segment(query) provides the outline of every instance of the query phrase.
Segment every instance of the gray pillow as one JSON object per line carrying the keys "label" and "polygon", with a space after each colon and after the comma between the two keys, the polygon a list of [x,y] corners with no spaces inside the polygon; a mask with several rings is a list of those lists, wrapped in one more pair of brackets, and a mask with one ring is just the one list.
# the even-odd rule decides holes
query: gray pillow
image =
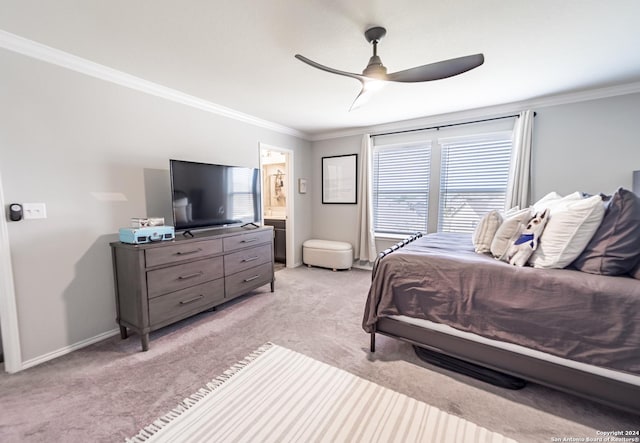
{"label": "gray pillow", "polygon": [[613,195],[608,203],[603,220],[596,232],[582,253],[573,263],[573,267],[581,271],[593,274],[610,275],[620,275],[630,273],[638,262],[640,255],[640,198],[632,192],[620,187]]}

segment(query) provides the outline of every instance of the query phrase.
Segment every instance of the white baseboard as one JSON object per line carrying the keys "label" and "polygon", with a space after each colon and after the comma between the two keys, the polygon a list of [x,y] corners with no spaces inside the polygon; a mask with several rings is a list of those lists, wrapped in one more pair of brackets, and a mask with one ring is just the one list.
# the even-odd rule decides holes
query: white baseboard
{"label": "white baseboard", "polygon": [[87,339],[40,356],[23,362],[22,367],[23,370],[28,368],[33,367],[56,358],[70,353],[74,351],[85,347],[111,337],[120,333],[119,327],[117,328]]}

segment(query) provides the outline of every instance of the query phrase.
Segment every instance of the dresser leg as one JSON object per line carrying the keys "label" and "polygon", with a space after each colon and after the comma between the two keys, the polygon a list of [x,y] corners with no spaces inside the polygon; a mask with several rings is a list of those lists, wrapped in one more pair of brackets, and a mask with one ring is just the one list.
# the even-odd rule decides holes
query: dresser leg
{"label": "dresser leg", "polygon": [[142,351],[148,351],[149,347],[149,334],[142,334],[141,337]]}
{"label": "dresser leg", "polygon": [[128,337],[127,328],[123,326],[120,326],[120,331],[121,339],[127,339]]}
{"label": "dresser leg", "polygon": [[271,292],[274,292],[275,286],[275,280],[276,279],[272,280],[270,284],[270,288]]}

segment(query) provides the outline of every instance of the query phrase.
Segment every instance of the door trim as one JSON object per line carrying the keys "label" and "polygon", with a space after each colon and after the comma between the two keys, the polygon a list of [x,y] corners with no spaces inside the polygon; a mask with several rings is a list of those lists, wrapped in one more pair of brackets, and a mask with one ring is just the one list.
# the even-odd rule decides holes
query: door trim
{"label": "door trim", "polygon": [[[13,273],[7,220],[5,215],[0,221],[0,325],[4,358],[4,367],[6,372],[13,373],[23,370],[19,333],[19,329]],[[0,175],[0,204],[2,208],[6,208],[2,184],[2,179]]]}
{"label": "door trim", "polygon": [[296,267],[295,259],[295,255],[294,238],[295,240],[294,206],[296,191],[294,172],[294,151],[290,149],[273,146],[260,142],[259,145],[260,171],[262,172],[263,165],[262,162],[262,151],[265,150],[281,152],[287,154],[287,188],[290,194],[287,196],[286,217],[286,267],[291,268]]}

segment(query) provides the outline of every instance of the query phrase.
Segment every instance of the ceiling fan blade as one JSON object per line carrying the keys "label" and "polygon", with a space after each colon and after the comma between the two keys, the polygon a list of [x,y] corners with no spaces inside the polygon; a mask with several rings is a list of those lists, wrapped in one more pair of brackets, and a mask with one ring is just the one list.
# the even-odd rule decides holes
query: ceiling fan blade
{"label": "ceiling fan blade", "polygon": [[361,90],[352,103],[348,111],[350,112],[362,106],[367,102],[368,102],[372,95],[372,91],[367,89],[363,83]]}
{"label": "ceiling fan blade", "polygon": [[362,82],[365,82],[366,77],[360,74],[352,73],[335,69],[322,65],[307,58],[297,53],[294,57],[309,65],[318,69],[335,74],[349,77],[354,78]]}
{"label": "ceiling fan blade", "polygon": [[387,81],[404,82],[422,82],[442,79],[457,75],[478,67],[484,63],[484,58],[483,54],[476,54],[467,56],[446,60],[388,74]]}
{"label": "ceiling fan blade", "polygon": [[366,80],[362,82],[362,87],[358,95],[354,100],[352,104],[349,109],[349,112],[358,108],[364,105],[369,101],[376,91],[380,90],[384,86],[385,82],[378,80]]}

